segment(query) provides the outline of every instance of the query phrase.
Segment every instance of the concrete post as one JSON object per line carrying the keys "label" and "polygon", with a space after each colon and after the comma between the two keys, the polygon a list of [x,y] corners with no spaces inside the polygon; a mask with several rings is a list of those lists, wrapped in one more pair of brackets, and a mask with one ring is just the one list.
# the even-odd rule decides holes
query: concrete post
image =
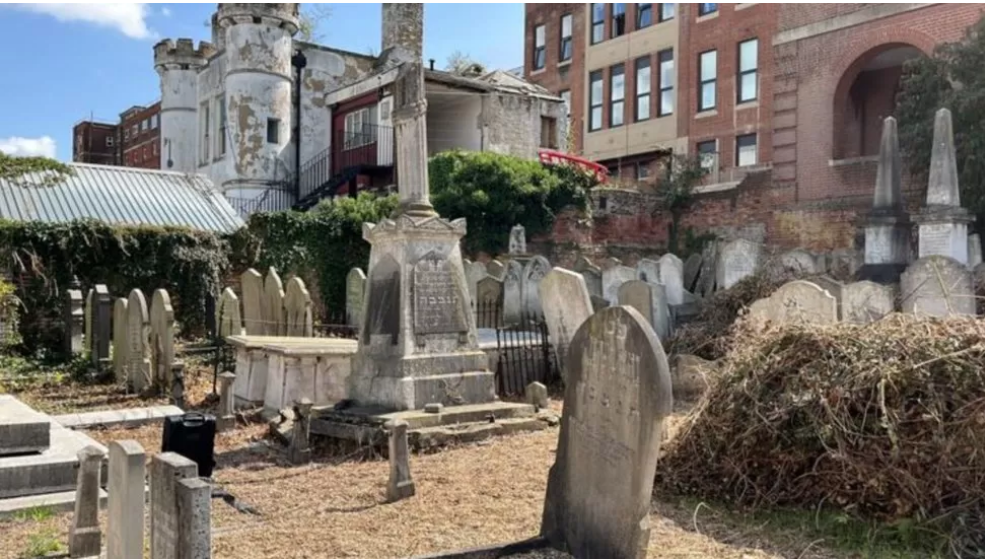
{"label": "concrete post", "polygon": [[387,491],[387,499],[391,502],[398,501],[412,496],[416,493],[415,485],[411,477],[409,462],[409,448],[407,431],[408,427],[407,422],[398,420],[390,422],[386,425],[389,432],[389,450],[390,476]]}
{"label": "concrete post", "polygon": [[145,451],[135,440],[113,441],[109,445],[109,485],[106,559],[128,559],[143,557],[143,542],[145,491]]}

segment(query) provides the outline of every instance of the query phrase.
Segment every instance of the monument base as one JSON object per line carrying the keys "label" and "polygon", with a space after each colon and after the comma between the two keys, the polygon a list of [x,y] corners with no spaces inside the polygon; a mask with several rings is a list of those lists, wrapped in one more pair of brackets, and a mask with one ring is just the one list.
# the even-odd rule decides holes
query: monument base
{"label": "monument base", "polygon": [[968,233],[969,225],[976,219],[965,208],[945,206],[947,207],[927,207],[919,214],[914,216],[914,220],[919,226],[919,243],[918,258],[924,258],[930,256],[944,256],[954,259],[966,266],[968,265]]}
{"label": "monument base", "polygon": [[364,406],[378,406],[399,411],[423,409],[425,405],[434,403],[450,406],[487,403],[495,400],[495,374],[487,369],[488,355],[481,351],[435,356],[414,356],[398,359],[375,360],[357,356],[354,362],[354,370],[379,370],[379,375],[361,375],[350,379],[350,396]]}

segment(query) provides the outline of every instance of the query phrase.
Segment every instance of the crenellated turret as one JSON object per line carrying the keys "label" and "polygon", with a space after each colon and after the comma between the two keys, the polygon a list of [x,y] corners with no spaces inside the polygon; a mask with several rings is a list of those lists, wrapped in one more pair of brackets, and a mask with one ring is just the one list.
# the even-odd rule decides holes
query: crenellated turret
{"label": "crenellated turret", "polygon": [[197,48],[191,39],[183,38],[174,42],[168,38],[154,45],[154,65],[160,77],[161,97],[160,123],[161,127],[161,148],[160,153],[162,169],[191,173],[196,171],[197,74],[215,52],[212,44],[202,41]]}

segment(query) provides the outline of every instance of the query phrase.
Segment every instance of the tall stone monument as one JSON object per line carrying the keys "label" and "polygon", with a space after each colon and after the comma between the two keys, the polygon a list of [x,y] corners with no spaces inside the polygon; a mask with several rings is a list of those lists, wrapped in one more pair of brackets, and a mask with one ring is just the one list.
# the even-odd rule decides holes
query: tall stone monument
{"label": "tall stone monument", "polygon": [[968,225],[974,221],[974,216],[960,205],[960,195],[951,114],[948,109],[939,109],[935,118],[934,139],[927,194],[926,205],[914,219],[919,225],[919,259],[937,255],[951,258],[966,266],[968,265]]}
{"label": "tall stone monument", "polygon": [[898,282],[900,275],[905,269],[910,257],[910,224],[902,196],[902,175],[897,123],[892,116],[884,120],[872,210],[863,221],[865,239],[864,264],[857,274],[861,279],[886,284]]}
{"label": "tall stone monument", "polygon": [[[440,217],[430,203],[428,189],[426,111],[423,65],[416,60],[402,64],[395,85],[395,108],[392,114],[396,137],[399,205],[392,217],[377,224],[364,223],[362,236],[372,245],[366,294],[366,311],[350,380],[350,397],[361,405],[373,405],[396,410],[422,409],[428,403],[451,405],[485,403],[495,400],[494,375],[488,370],[486,354],[479,349],[459,241],[466,233],[465,219],[449,221]],[[413,9],[423,11],[423,5],[414,4]],[[423,25],[423,17],[411,19]]]}

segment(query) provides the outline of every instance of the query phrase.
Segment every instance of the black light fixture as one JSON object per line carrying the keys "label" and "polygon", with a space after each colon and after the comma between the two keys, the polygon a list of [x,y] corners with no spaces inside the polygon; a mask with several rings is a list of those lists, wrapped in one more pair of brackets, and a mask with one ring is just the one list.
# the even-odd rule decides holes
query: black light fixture
{"label": "black light fixture", "polygon": [[301,91],[303,74],[303,70],[307,65],[307,58],[300,49],[292,56],[291,63],[296,70],[295,96],[296,114],[294,130],[295,146],[295,185],[296,195],[300,197],[301,171],[301,118],[302,114],[301,99]]}

